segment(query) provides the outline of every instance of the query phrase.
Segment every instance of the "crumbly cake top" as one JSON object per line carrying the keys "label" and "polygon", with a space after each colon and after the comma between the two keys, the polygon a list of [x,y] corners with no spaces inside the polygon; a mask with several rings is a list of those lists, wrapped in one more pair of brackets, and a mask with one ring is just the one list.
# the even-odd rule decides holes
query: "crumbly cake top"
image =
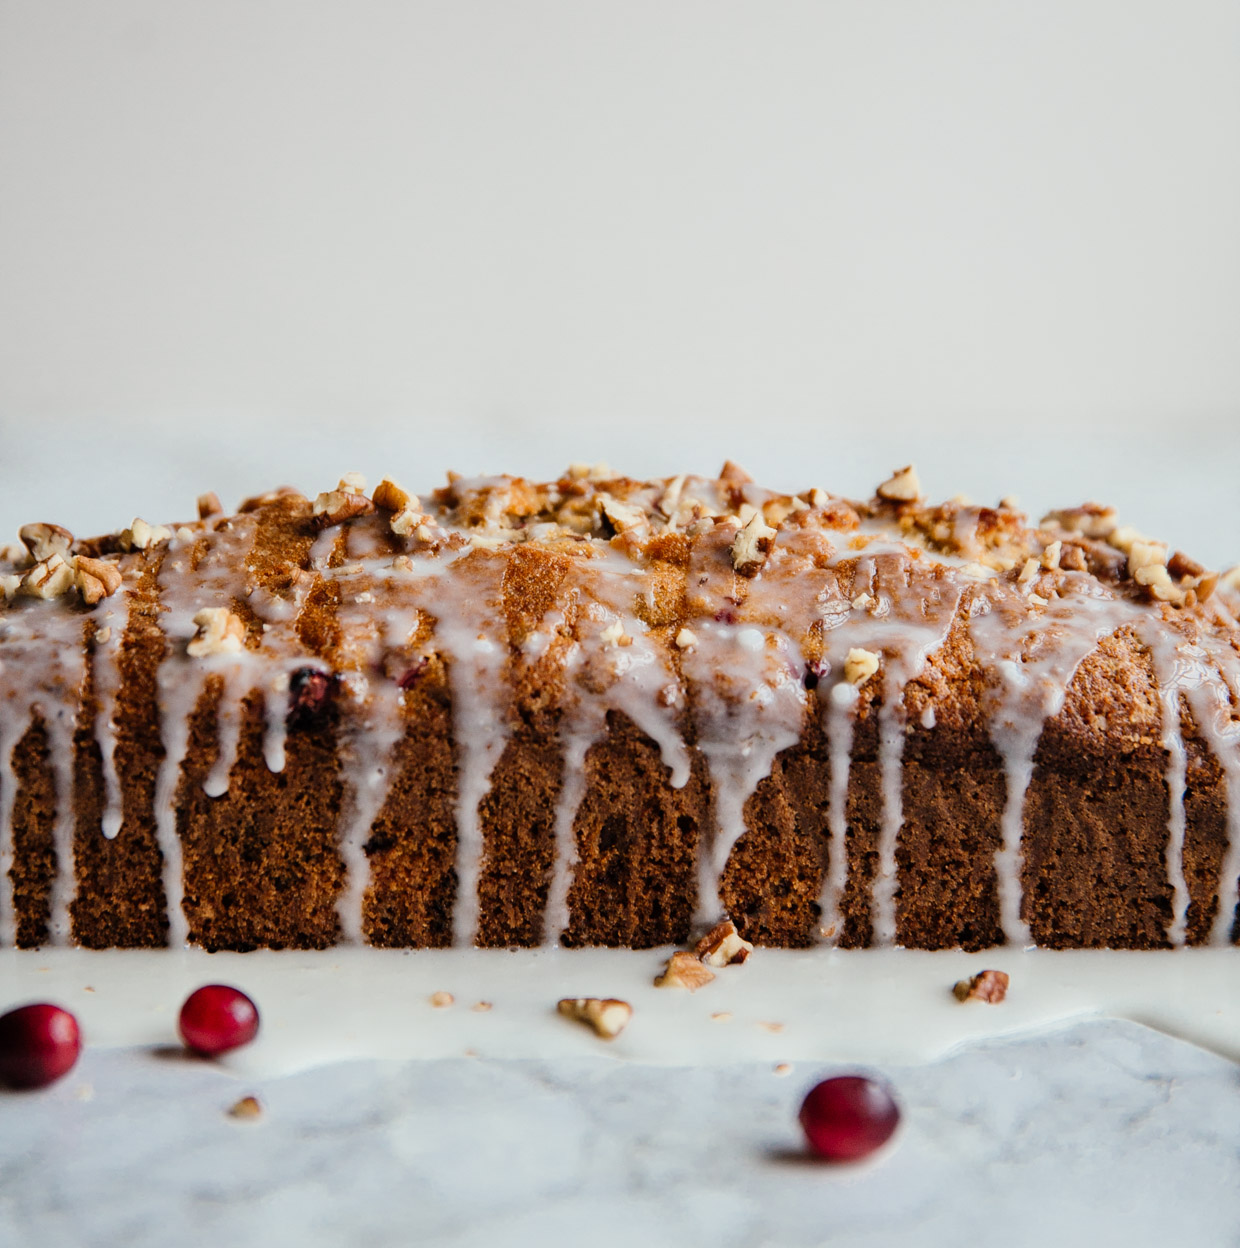
{"label": "crumbly cake top", "polygon": [[[384,797],[384,761],[408,723],[406,695],[429,682],[449,692],[458,764],[456,939],[472,940],[482,839],[477,808],[516,717],[550,716],[568,767],[556,816],[558,855],[546,913],[549,940],[565,927],[574,859],[575,770],[618,712],[660,747],[671,785],[683,786],[696,765],[708,769],[716,829],[700,853],[699,921],[719,917],[718,879],[744,827],[744,806],[775,760],[817,722],[831,743],[833,785],[844,784],[854,736],[875,733],[885,809],[872,902],[875,941],[894,939],[903,742],[918,733],[988,732],[1003,761],[1009,789],[997,866],[1004,933],[1021,942],[1021,811],[1043,725],[1064,716],[1082,749],[1155,741],[1166,750],[1173,803],[1167,858],[1175,899],[1168,939],[1183,943],[1188,900],[1182,872],[1184,730],[1204,738],[1240,795],[1235,709],[1240,689],[1240,575],[1219,575],[1120,522],[1112,509],[1094,504],[1053,512],[1031,527],[1014,504],[927,503],[913,467],[898,470],[864,503],[812,488],[793,495],[763,490],[731,462],[717,476],[639,481],[579,465],[554,482],[456,476],[422,499],[385,478],[371,493],[354,473],[312,500],[285,488],[248,500],[227,516],[213,494],[199,499],[197,521],[160,527],[140,520],[109,536],[80,540],[52,523],[28,524],[0,561],[0,824],[14,784],[8,765],[15,743],[36,715],[65,757],[89,671],[109,797],[101,832],[114,837],[121,826],[110,736],[119,650],[139,627],[162,635],[157,681],[164,757],[156,809],[173,944],[185,939],[174,798],[191,716],[209,686],[218,693],[219,752],[205,791],[227,791],[244,701],[261,695],[267,710],[266,764],[280,771],[289,726],[327,697],[339,708],[348,812],[340,847],[349,878],[339,909],[344,934],[358,940],[368,868],[364,845]],[[836,932],[846,833],[841,789],[831,816],[832,849],[821,901],[824,939]],[[1235,907],[1240,842],[1238,815],[1220,888],[1218,932]],[[53,935],[65,935],[70,880],[53,897]],[[0,854],[12,838],[0,825]]]}
{"label": "crumbly cake top", "polygon": [[[558,481],[542,483],[509,476],[465,478],[454,473],[424,501],[385,478],[368,496],[364,479],[353,472],[311,502],[305,520],[307,532],[355,525],[377,513],[408,556],[432,557],[470,547],[499,550],[527,544],[573,556],[591,557],[602,543],[636,561],[675,561],[679,547],[710,535],[731,537],[726,551],[734,572],[745,579],[759,575],[776,546],[814,546],[814,554],[873,550],[886,540],[904,543],[912,557],[950,567],[968,580],[1002,579],[1022,587],[1034,610],[1064,583],[1062,572],[1086,573],[1113,592],[1178,608],[1192,608],[1210,598],[1221,578],[1184,554],[1120,522],[1114,508],[1094,503],[1053,511],[1032,527],[1011,497],[987,507],[958,496],[937,505],[927,501],[912,465],[894,472],[867,502],[838,497],[816,487],[786,495],[758,487],[744,471],[729,461],[716,479],[684,475],[649,482],[617,475],[605,465],[573,465]],[[218,499],[210,493],[198,499],[198,520],[164,526],[138,519],[116,533],[80,540],[55,523],[30,523],[20,529],[21,543],[0,548],[0,585],[8,602],[17,597],[66,598],[92,605],[121,586],[116,577],[140,562],[144,551],[194,537],[226,519]],[[286,487],[243,501],[239,514],[310,501]],[[1222,579],[1225,589],[1240,589],[1239,566]]]}

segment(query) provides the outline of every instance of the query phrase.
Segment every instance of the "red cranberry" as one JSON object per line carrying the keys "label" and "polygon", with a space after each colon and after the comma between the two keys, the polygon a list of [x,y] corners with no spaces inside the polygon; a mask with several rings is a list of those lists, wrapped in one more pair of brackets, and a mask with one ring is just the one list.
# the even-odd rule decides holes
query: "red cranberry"
{"label": "red cranberry", "polygon": [[15,1088],[38,1088],[53,1083],[75,1066],[81,1050],[80,1035],[76,1017],[56,1005],[40,1003],[23,1006],[0,1016],[0,1080]]}
{"label": "red cranberry", "polygon": [[238,989],[223,985],[208,985],[198,989],[189,996],[182,1007],[179,1019],[179,1033],[187,1046],[200,1054],[212,1056],[238,1048],[253,1040],[259,1030],[259,1014],[252,1000]]}
{"label": "red cranberry", "polygon": [[824,662],[811,662],[807,666],[803,676],[804,687],[808,690],[815,690],[822,679],[829,671],[829,665]]}
{"label": "red cranberry", "polygon": [[429,664],[429,659],[421,655],[400,677],[397,683],[400,689],[406,691],[413,687]]}
{"label": "red cranberry", "polygon": [[332,674],[313,668],[301,668],[291,675],[289,689],[289,707],[287,722],[290,727],[311,726],[324,715],[331,703],[334,691],[335,679]]}
{"label": "red cranberry", "polygon": [[861,1076],[838,1076],[819,1083],[807,1095],[800,1111],[800,1121],[812,1151],[831,1161],[850,1161],[862,1158],[875,1151],[891,1137],[899,1121],[900,1112],[890,1089],[885,1083]]}

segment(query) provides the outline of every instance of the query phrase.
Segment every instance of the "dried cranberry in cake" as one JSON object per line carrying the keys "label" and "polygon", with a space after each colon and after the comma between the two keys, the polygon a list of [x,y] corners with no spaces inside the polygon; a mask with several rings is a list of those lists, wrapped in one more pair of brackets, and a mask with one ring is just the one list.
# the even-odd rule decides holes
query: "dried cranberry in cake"
{"label": "dried cranberry in cake", "polygon": [[332,674],[319,669],[306,667],[299,669],[290,677],[289,692],[290,696],[287,722],[290,727],[313,726],[326,712],[331,704],[337,679]]}
{"label": "dried cranberry in cake", "polygon": [[804,1099],[799,1118],[811,1150],[829,1161],[854,1161],[868,1156],[889,1140],[898,1125],[900,1113],[890,1088],[883,1082],[855,1075],[830,1078],[816,1085]]}
{"label": "dried cranberry in cake", "polygon": [[56,1005],[40,1003],[20,1007],[0,1016],[0,1081],[14,1088],[29,1089],[47,1086],[62,1077],[75,1065],[81,1050],[80,1032],[74,1015]]}
{"label": "dried cranberry in cake", "polygon": [[238,989],[224,985],[208,985],[198,989],[189,996],[182,1007],[179,1019],[179,1032],[186,1046],[203,1055],[213,1056],[241,1047],[254,1039],[259,1029],[259,1014],[252,1000]]}
{"label": "dried cranberry in cake", "polygon": [[402,673],[397,682],[400,689],[406,691],[412,688],[429,664],[429,660],[424,656],[418,658],[415,662]]}

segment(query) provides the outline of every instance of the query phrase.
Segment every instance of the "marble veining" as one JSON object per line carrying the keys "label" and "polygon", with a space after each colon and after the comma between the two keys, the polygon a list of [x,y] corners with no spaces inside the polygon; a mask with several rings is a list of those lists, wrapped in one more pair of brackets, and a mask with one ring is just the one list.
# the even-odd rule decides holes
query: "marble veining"
{"label": "marble veining", "polygon": [[[1235,1113],[1238,1073],[1230,1062],[1130,1022],[1093,1021],[1025,1040],[984,1043],[929,1065],[885,1068],[905,1107],[897,1143],[875,1162],[853,1169],[829,1169],[803,1158],[794,1114],[804,1090],[833,1067],[798,1062],[783,1076],[768,1062],[692,1068],[619,1063],[598,1058],[341,1063],[282,1078],[249,1080],[160,1046],[91,1050],[70,1076],[48,1092],[0,1097],[0,1243],[55,1248],[297,1244],[304,1248],[430,1244],[458,1247],[587,1243],[595,1248],[856,1245],[1064,1244],[1233,1245],[1240,1236],[1240,1116]],[[246,1093],[260,1097],[265,1113],[251,1122],[228,1117],[227,1108]]]}

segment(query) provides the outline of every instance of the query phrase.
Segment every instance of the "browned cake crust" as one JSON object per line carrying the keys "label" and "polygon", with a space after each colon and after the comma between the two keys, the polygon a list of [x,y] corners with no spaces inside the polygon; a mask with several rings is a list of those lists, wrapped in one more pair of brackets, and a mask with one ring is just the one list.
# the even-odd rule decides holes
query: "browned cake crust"
{"label": "browned cake crust", "polygon": [[[1237,876],[1236,600],[1227,584],[1092,507],[1055,514],[1034,530],[1012,506],[926,505],[912,474],[897,473],[869,503],[761,491],[730,465],[719,478],[640,482],[580,469],[553,483],[456,479],[424,503],[386,482],[369,498],[355,479],[313,501],[286,489],[249,501],[232,517],[207,498],[197,522],[59,545],[36,525],[0,565],[9,604],[0,609],[0,801],[10,940],[27,947],[61,939],[97,949],[195,942],[209,949],[324,948],[346,937],[384,946],[603,944],[640,947],[683,941],[723,910],[750,941],[977,949],[1016,939],[1053,947],[1153,948],[1234,940]],[[1046,685],[1035,706],[1005,664]],[[1019,781],[1025,736],[1032,776]]]}

